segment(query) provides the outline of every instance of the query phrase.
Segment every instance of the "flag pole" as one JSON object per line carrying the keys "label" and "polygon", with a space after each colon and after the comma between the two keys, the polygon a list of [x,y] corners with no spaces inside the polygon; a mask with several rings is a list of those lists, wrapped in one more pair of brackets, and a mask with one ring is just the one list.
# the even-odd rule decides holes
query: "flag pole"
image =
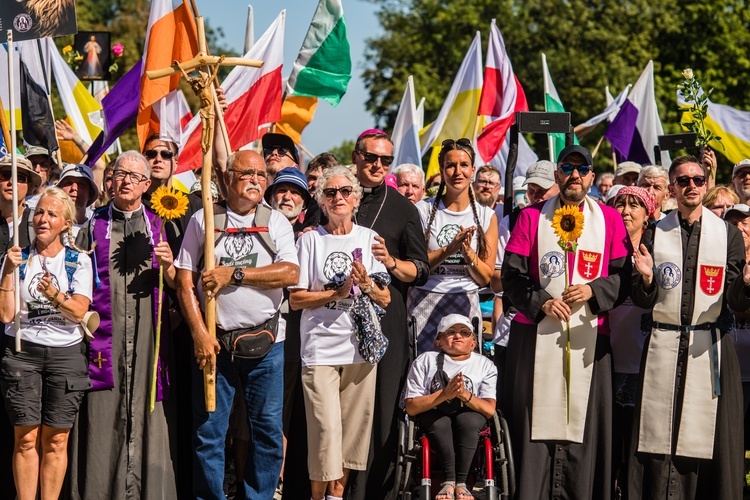
{"label": "flag pole", "polygon": [[[546,55],[542,52],[543,76],[543,81],[545,97],[545,111],[548,111],[546,103],[546,97],[549,92],[549,88],[550,84],[548,76],[549,72],[546,59]],[[549,134],[547,134],[549,151],[550,161],[554,163],[557,161],[554,157],[554,141],[553,137]]]}
{"label": "flag pole", "polygon": [[[14,51],[13,36],[13,30],[7,30],[7,39],[8,66],[10,113],[10,133],[11,143],[10,143],[12,187],[12,204],[13,230],[12,245],[15,247],[19,246],[19,241],[18,206],[19,202],[18,195],[18,188],[17,151],[17,137],[15,132],[16,126],[14,82],[14,66],[13,55]],[[16,352],[21,352],[22,348],[21,344],[20,323],[20,280],[19,267],[14,270],[14,325],[15,347]]]}

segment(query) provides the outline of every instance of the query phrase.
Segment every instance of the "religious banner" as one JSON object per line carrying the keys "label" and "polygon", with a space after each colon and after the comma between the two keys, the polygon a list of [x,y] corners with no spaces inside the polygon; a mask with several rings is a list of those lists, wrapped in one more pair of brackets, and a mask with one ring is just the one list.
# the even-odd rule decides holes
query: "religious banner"
{"label": "religious banner", "polygon": [[13,40],[18,41],[74,34],[77,30],[75,0],[16,0],[0,2],[0,42],[7,43],[7,30],[13,30]]}
{"label": "religious banner", "polygon": [[80,80],[84,81],[101,80],[109,80],[109,68],[111,64],[110,32],[87,32],[76,33],[74,41],[74,48],[81,55],[82,59],[76,69],[76,74]]}

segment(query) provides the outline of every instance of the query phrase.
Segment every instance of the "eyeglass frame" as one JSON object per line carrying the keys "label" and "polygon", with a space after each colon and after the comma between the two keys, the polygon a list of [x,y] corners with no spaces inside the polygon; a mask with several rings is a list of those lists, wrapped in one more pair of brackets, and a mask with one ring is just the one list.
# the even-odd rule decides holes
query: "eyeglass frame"
{"label": "eyeglass frame", "polygon": [[681,188],[687,188],[691,183],[697,188],[705,186],[707,182],[707,179],[705,175],[699,176],[680,176],[675,178],[672,182],[672,184],[677,184]]}
{"label": "eyeglass frame", "polygon": [[243,170],[228,168],[226,172],[234,173],[238,174],[239,180],[251,180],[252,177],[256,177],[257,179],[261,179],[266,182],[268,178],[268,170],[253,169]]}
{"label": "eyeglass frame", "polygon": [[390,166],[393,162],[395,158],[393,155],[378,155],[374,153],[359,150],[355,150],[355,152],[361,155],[367,164],[375,164],[379,159],[383,166]]}
{"label": "eyeglass frame", "polygon": [[[116,180],[120,182],[124,181],[128,176],[131,182],[135,184],[140,184],[149,180],[150,180],[149,176],[137,172],[118,169],[114,169],[113,172],[113,180]],[[139,176],[135,179],[134,176]]]}
{"label": "eyeglass frame", "polygon": [[148,160],[154,160],[158,155],[163,160],[169,161],[173,159],[176,155],[174,152],[167,149],[157,150],[151,149],[143,152],[143,156]]}
{"label": "eyeglass frame", "polygon": [[[328,188],[322,189],[322,192],[326,198],[326,199],[333,200],[336,198],[337,193],[341,194],[343,199],[348,200],[354,192],[354,186],[342,186],[338,188]],[[347,195],[344,190],[348,191]]]}

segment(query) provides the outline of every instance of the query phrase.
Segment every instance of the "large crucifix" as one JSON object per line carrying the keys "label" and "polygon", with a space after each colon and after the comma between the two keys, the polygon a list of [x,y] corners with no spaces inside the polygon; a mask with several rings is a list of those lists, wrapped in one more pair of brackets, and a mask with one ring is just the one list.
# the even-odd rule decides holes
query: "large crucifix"
{"label": "large crucifix", "polygon": [[[196,16],[196,21],[198,40],[198,52],[192,59],[182,62],[175,61],[170,67],[146,72],[149,79],[158,79],[180,73],[187,80],[196,96],[200,99],[200,112],[202,127],[201,143],[203,154],[201,181],[205,231],[204,252],[205,271],[214,269],[214,224],[213,201],[211,193],[211,176],[213,168],[212,153],[212,145],[214,137],[214,124],[217,116],[229,151],[228,139],[222,113],[216,98],[216,71],[219,66],[234,66],[261,67],[264,62],[250,59],[208,55],[204,24],[202,16]],[[206,410],[210,412],[215,410],[216,403],[215,394],[216,374],[211,371],[211,366],[207,363],[204,368],[204,387]],[[207,295],[205,297],[205,324],[211,338],[216,338],[216,308],[215,295]],[[198,76],[190,78],[189,73],[198,68]]]}

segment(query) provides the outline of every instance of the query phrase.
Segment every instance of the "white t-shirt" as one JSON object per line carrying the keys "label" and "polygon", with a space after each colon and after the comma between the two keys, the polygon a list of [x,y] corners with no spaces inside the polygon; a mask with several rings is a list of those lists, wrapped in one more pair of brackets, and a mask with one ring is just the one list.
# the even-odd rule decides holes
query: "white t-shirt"
{"label": "white t-shirt", "polygon": [[[496,399],[497,395],[496,390],[498,374],[496,366],[488,358],[473,351],[468,359],[460,361],[455,361],[449,356],[445,354],[443,369],[450,379],[461,372],[463,376],[465,388],[477,397],[484,399]],[[441,388],[432,386],[437,372],[437,359],[439,352],[431,351],[419,355],[412,364],[406,381],[405,398],[414,398],[432,394]]]}
{"label": "white t-shirt", "polygon": [[[274,259],[268,252],[257,234],[225,234],[215,247],[214,257],[216,266],[251,268],[262,267],[281,262],[286,262],[298,265],[292,228],[289,222],[280,212],[272,211],[268,224],[270,237],[276,246],[277,252]],[[226,331],[260,325],[270,319],[280,307],[283,297],[283,288],[265,289],[257,288],[250,285],[236,286],[232,284],[221,289],[216,296],[217,325]],[[196,272],[203,271],[197,268],[203,255],[205,230],[203,208],[192,216],[187,228],[178,257],[174,263],[175,267]],[[248,228],[253,226],[255,212],[242,217],[227,208],[227,228]],[[276,342],[285,340],[285,321],[280,317]],[[204,297],[200,279],[197,285],[199,299],[203,309]]]}
{"label": "white t-shirt", "polygon": [[[383,264],[375,259],[371,251],[377,233],[365,227],[354,225],[352,231],[345,235],[334,235],[327,233],[323,226],[318,226],[317,231],[310,231],[301,235],[297,243],[299,261],[301,265],[298,286],[289,288],[313,291],[322,291],[329,288],[335,283],[343,283],[351,273],[354,254],[361,253],[361,261],[368,273],[387,272]],[[300,330],[301,334],[301,361],[303,366],[328,365],[332,366],[356,364],[365,362],[358,352],[354,324],[349,313],[354,300],[350,297],[327,303],[322,306],[302,310]]]}
{"label": "white t-shirt", "polygon": [[[22,340],[50,347],[68,347],[79,343],[84,335],[80,325],[64,317],[36,287],[44,273],[42,261],[52,276],[52,285],[65,294],[72,288],[74,294],[82,295],[91,300],[92,296],[93,272],[90,257],[84,253],[78,253],[78,266],[74,272],[72,287],[69,286],[65,263],[65,249],[63,248],[55,257],[49,258],[41,257],[33,250],[26,265],[25,277],[20,286],[21,308],[21,326],[20,331]],[[5,325],[5,334],[14,338],[14,323]]]}
{"label": "white t-shirt", "polygon": [[[466,268],[466,263],[460,251],[449,257],[432,272],[426,284],[418,288],[437,293],[461,293],[478,290],[479,286],[469,274]],[[441,201],[431,226],[428,247],[428,253],[451,243],[461,226],[465,228],[476,225],[471,205],[461,212],[455,212],[447,210]],[[488,230],[494,211],[488,207],[475,204],[480,224],[484,231]],[[420,201],[415,206],[419,211],[423,229],[426,230],[434,200],[429,201]],[[470,247],[476,251],[478,240],[478,232],[475,231]]]}

